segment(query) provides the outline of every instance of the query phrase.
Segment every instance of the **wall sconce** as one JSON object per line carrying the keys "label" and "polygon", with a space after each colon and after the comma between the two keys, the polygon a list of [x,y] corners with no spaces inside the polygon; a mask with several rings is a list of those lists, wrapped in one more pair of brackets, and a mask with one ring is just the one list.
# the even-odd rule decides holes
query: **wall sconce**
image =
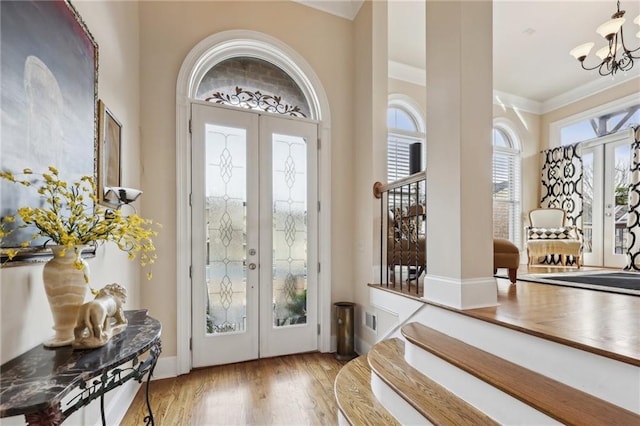
{"label": "wall sconce", "polygon": [[[117,209],[119,209],[124,205],[129,205],[137,199],[144,191],[132,188],[118,187],[104,187],[104,199],[108,201],[109,203],[117,206]],[[136,214],[136,210],[134,206],[131,207]]]}

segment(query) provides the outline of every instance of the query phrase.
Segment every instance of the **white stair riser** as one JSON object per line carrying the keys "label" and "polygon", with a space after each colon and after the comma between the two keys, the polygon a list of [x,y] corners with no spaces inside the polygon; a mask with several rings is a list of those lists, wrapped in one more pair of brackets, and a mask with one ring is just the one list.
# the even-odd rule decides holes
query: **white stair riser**
{"label": "white stair riser", "polygon": [[407,362],[423,374],[441,385],[459,397],[483,412],[488,416],[501,424],[510,425],[560,425],[560,423],[483,381],[467,373],[414,345],[407,343],[405,347],[405,358]]}
{"label": "white stair riser", "polygon": [[373,393],[379,401],[400,424],[407,425],[434,425],[423,416],[412,406],[383,381],[377,374],[372,371],[371,376],[371,388]]}
{"label": "white stair riser", "polygon": [[387,292],[372,289],[371,296],[377,306],[388,311],[400,310],[399,321],[392,334],[384,337],[402,337],[399,331],[402,325],[412,322],[418,322],[485,351],[561,382],[636,413],[640,413],[640,368],[631,365],[527,334],[505,327],[472,318],[468,316],[430,305],[417,310],[413,304],[417,301],[402,302],[408,298]]}

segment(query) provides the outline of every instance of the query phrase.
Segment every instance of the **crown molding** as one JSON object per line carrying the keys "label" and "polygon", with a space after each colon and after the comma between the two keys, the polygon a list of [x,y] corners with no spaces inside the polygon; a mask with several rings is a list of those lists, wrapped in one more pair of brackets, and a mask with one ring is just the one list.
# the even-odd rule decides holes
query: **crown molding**
{"label": "crown molding", "polygon": [[551,98],[542,103],[542,114],[545,114],[596,94],[610,89],[621,84],[625,83],[634,79],[639,79],[640,86],[640,73],[630,73],[621,73],[615,76],[613,83],[611,77],[603,77],[595,80],[552,98]]}
{"label": "crown molding", "polygon": [[543,105],[541,102],[500,91],[494,90],[493,93],[493,104],[498,105],[504,108],[513,108],[522,111],[541,115],[543,110]]}
{"label": "crown molding", "polygon": [[340,17],[353,21],[357,15],[364,1],[365,0],[350,0],[346,1],[332,0],[292,0],[295,2],[321,11]]}
{"label": "crown molding", "polygon": [[421,68],[390,60],[388,63],[388,77],[404,81],[418,85],[426,86],[426,71]]}

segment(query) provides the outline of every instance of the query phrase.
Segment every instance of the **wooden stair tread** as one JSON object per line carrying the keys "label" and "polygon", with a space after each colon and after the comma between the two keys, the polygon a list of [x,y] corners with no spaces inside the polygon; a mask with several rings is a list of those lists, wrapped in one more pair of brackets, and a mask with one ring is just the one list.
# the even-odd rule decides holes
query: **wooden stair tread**
{"label": "wooden stair tread", "polygon": [[371,368],[382,380],[426,418],[432,423],[442,425],[459,425],[463,424],[484,425],[497,425],[498,423],[474,407],[429,378],[425,376],[406,362],[404,358],[404,341],[394,338],[377,343],[368,354],[368,358]]}
{"label": "wooden stair tread", "polygon": [[339,372],[336,377],[334,389],[339,409],[351,425],[387,425],[392,426],[399,425],[398,421],[383,407],[372,392],[371,387],[371,370],[366,355],[362,355],[346,364]]}
{"label": "wooden stair tread", "polygon": [[622,425],[640,424],[640,416],[632,412],[591,395],[496,356],[418,323],[412,323],[402,327],[402,334],[412,343],[500,390],[565,424],[578,424],[582,425],[593,424]]}

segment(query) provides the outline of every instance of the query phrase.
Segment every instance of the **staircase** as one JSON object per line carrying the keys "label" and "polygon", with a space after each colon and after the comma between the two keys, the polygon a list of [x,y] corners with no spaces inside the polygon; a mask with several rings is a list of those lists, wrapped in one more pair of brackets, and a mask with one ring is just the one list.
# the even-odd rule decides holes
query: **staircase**
{"label": "staircase", "polygon": [[[637,362],[627,362],[606,357],[496,324],[484,321],[441,307],[425,303],[387,337],[374,345],[370,351],[347,364],[336,377],[335,390],[339,408],[339,423],[343,425],[384,425],[403,424],[482,425],[505,424],[547,425],[556,424],[599,425],[640,425],[640,369]],[[397,307],[400,301],[389,302]]]}

